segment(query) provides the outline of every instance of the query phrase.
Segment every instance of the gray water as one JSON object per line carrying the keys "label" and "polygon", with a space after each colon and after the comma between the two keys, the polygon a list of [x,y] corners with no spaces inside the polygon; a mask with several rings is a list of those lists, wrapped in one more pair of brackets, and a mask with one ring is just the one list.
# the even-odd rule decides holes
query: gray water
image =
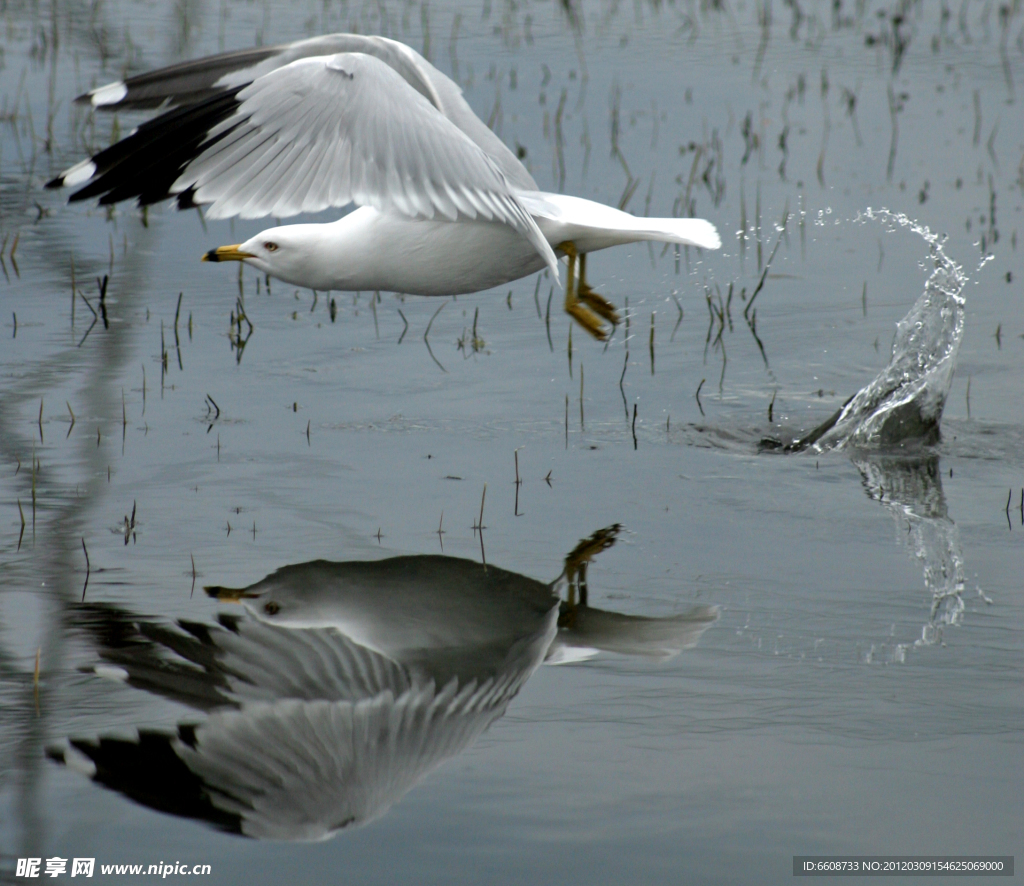
{"label": "gray water", "polygon": [[[5,3],[0,48],[0,336],[0,871],[13,882],[18,857],[95,857],[99,863],[210,863],[212,882],[789,883],[796,854],[1022,854],[1022,542],[1024,538],[1024,328],[1020,308],[1024,128],[1015,95],[1024,81],[1024,15],[996,4],[800,3],[201,4]],[[630,316],[606,348],[572,329],[544,275],[457,300],[304,291],[197,260],[210,246],[241,241],[266,224],[202,221],[195,212],[69,205],[44,182],[144,117],[91,115],[70,101],[86,88],[183,58],[336,30],[379,33],[408,42],[461,84],[471,105],[527,163],[540,185],[652,215],[693,214],[713,221],[725,242],[717,254],[638,244],[592,255],[589,282]],[[445,752],[397,755],[406,765],[370,813],[325,820],[326,839],[240,837],[210,819],[229,805],[206,769],[207,806],[166,811],[169,793],[101,783],[71,743],[137,742],[140,729],[192,762],[178,731],[266,716],[277,690],[254,670],[217,685],[221,657],[200,672],[179,638],[262,637],[257,613],[203,593],[204,586],[249,587],[286,566],[322,559],[347,564],[426,554],[471,561],[548,601],[572,594],[581,633],[595,611],[612,626],[578,644],[597,653],[556,667],[541,661],[575,625],[534,624],[483,655],[478,631],[505,618],[479,614],[460,663],[401,659],[387,699],[398,708],[408,679],[484,687],[472,725],[429,733]],[[925,438],[882,442],[869,428],[878,400],[907,369]],[[361,711],[382,686],[336,673],[301,690],[314,708],[330,697]],[[766,452],[761,441],[805,436],[860,391],[869,407],[801,453]],[[579,541],[617,523],[623,527],[586,570],[587,607],[562,571]],[[626,615],[697,625],[670,643],[632,635]],[[441,591],[424,592],[423,624],[451,625],[465,605]],[[282,680],[283,671],[257,641],[248,666]],[[310,800],[329,781],[321,771],[281,796]],[[251,758],[300,772],[296,757],[259,750]],[[107,274],[106,322],[100,314],[98,279]],[[377,787],[371,766],[353,774]]]}

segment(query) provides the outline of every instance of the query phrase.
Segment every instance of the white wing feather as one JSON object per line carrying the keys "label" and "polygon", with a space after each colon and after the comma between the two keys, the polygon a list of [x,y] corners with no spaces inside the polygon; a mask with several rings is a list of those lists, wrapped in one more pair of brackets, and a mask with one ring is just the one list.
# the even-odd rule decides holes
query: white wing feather
{"label": "white wing feather", "polygon": [[238,111],[210,131],[210,139],[224,135],[190,162],[171,190],[176,194],[193,187],[195,202],[208,204],[211,218],[276,216],[283,217],[355,203],[416,218],[482,218],[506,224],[525,235],[558,279],[557,261],[549,244],[491,157],[382,60],[360,53],[341,53],[297,60],[260,77],[238,93]]}

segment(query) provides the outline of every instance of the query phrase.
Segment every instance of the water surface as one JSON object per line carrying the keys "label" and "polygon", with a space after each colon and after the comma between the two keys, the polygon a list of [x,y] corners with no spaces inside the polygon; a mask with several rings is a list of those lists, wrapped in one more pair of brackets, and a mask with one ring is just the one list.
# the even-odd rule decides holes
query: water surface
{"label": "water surface", "polygon": [[[1020,211],[1022,16],[991,4],[802,4],[251,4],[8,4],[3,11],[0,236],[5,271],[0,354],[0,738],[3,870],[12,877],[18,857],[95,856],[98,863],[210,863],[214,882],[524,882],[789,882],[793,854],[1015,854],[1022,848],[1020,546],[1024,533]],[[380,33],[408,42],[461,84],[472,106],[526,161],[541,187],[600,200],[638,214],[705,216],[724,236],[718,254],[642,245],[592,255],[590,282],[630,315],[606,348],[572,329],[543,275],[456,300],[302,291],[197,259],[209,247],[250,237],[261,222],[202,222],[196,213],[70,205],[42,184],[143,117],[90,115],[70,100],[90,86],[179,59],[334,30]],[[458,664],[400,659],[408,671],[493,689],[483,714],[362,818],[328,820],[329,840],[247,839],[190,808],[167,809],[166,795],[101,784],[55,760],[77,741],[138,743],[140,732],[166,736],[270,702],[239,690],[199,703],[179,682],[196,663],[163,640],[218,635],[233,618],[258,629],[256,614],[202,592],[205,585],[245,588],[294,563],[374,561],[427,554],[483,562],[542,594],[552,618],[518,634],[484,673],[477,642]],[[927,243],[909,228],[865,219],[884,207],[930,229],[963,277],[962,330],[937,442],[782,454],[759,451],[763,437],[800,437],[887,370],[894,335],[936,267]],[[708,615],[678,649],[600,648],[583,662],[543,665],[557,635],[566,559],[582,539],[617,523],[623,528],[585,571],[588,610],[666,620]],[[380,698],[337,678],[310,703]],[[143,664],[171,674],[165,690],[117,678]],[[106,321],[92,315],[107,274]]]}

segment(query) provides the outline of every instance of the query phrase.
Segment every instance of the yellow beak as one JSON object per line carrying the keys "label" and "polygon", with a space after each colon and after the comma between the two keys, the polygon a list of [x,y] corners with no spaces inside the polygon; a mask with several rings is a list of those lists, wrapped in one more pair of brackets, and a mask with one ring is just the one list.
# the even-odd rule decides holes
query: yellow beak
{"label": "yellow beak", "polygon": [[256,256],[238,249],[241,244],[236,244],[218,247],[209,251],[202,256],[202,261],[222,262],[227,261],[242,261],[247,258]]}
{"label": "yellow beak", "polygon": [[255,594],[247,593],[245,589],[236,589],[217,586],[206,586],[204,589],[209,596],[222,602],[235,603],[241,603],[243,599],[247,597],[256,596]]}

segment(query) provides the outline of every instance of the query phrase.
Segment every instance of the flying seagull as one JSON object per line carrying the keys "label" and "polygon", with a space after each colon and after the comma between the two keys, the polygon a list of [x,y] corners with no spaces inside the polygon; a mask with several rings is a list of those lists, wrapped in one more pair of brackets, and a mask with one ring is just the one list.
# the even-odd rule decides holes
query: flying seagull
{"label": "flying seagull", "polygon": [[332,223],[284,225],[266,229],[245,242],[211,249],[202,258],[209,261],[241,261],[290,284],[321,290],[381,290],[424,295],[454,295],[487,289],[547,268],[558,281],[558,254],[568,259],[565,310],[598,340],[620,319],[615,307],[587,285],[585,262],[587,252],[647,239],[717,250],[721,241],[713,224],[701,219],[640,218],[586,199],[541,191],[523,164],[471,110],[458,85],[405,44],[378,36],[332,34],[274,47],[237,51],[179,64],[96,88],[76,100],[104,110],[159,108],[161,113],[115,144],[59,174],[46,187],[78,187],[71,201],[97,197],[102,205],[133,198],[142,206],[173,198],[180,209],[205,205],[210,218],[282,218],[354,205],[358,208]]}

